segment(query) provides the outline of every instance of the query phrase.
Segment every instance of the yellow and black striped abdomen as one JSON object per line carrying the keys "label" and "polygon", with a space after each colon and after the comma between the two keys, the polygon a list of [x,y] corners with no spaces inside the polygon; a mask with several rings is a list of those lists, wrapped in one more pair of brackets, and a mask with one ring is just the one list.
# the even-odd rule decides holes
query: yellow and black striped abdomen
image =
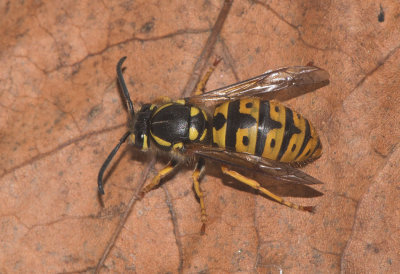
{"label": "yellow and black striped abdomen", "polygon": [[224,103],[216,107],[213,118],[213,145],[237,152],[243,152],[282,162],[303,162],[317,158],[321,155],[322,147],[318,136],[315,130],[312,126],[309,121],[294,111],[275,101],[263,101],[253,98],[243,99]]}

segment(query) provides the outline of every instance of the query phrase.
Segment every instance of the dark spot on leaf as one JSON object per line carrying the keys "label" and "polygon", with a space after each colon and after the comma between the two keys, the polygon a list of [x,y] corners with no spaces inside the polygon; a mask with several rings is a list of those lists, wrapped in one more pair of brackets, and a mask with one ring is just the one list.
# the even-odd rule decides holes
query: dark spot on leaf
{"label": "dark spot on leaf", "polygon": [[154,22],[152,21],[145,23],[141,28],[141,32],[144,33],[148,33],[152,31],[154,26]]}
{"label": "dark spot on leaf", "polygon": [[380,11],[378,15],[378,21],[380,22],[384,22],[385,18],[385,13],[384,13],[382,5],[380,5]]}

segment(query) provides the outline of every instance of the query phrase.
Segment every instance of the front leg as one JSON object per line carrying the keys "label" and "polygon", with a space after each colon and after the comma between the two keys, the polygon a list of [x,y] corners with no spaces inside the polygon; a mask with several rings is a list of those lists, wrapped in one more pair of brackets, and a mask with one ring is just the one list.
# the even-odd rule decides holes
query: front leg
{"label": "front leg", "polygon": [[177,168],[179,162],[177,160],[173,159],[171,159],[171,161],[161,170],[158,173],[152,180],[151,183],[144,187],[140,193],[140,196],[143,197],[146,193],[150,191],[157,186],[158,186],[162,178],[163,178],[168,175],[172,172]]}
{"label": "front leg", "polygon": [[206,84],[208,81],[211,75],[220,61],[223,60],[217,58],[214,62],[213,64],[208,70],[203,77],[198,83],[194,92],[194,95],[199,95],[203,93],[204,93]]}

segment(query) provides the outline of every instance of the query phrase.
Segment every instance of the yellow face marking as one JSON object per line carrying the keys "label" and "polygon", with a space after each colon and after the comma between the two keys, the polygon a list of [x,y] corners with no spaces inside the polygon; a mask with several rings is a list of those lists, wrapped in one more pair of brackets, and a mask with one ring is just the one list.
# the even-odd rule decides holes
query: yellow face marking
{"label": "yellow face marking", "polygon": [[173,149],[178,150],[183,148],[183,144],[184,143],[181,142],[177,143],[173,145]]}
{"label": "yellow face marking", "polygon": [[236,143],[235,147],[236,151],[241,152],[246,152],[252,154],[256,153],[255,152],[257,137],[258,124],[259,114],[259,106],[260,100],[256,99],[249,98],[240,100],[239,112],[245,114],[249,114],[257,121],[250,127],[242,129],[238,129],[236,133]]}
{"label": "yellow face marking", "polygon": [[202,141],[205,139],[207,133],[207,129],[204,129],[203,133],[199,140]]}
{"label": "yellow face marking", "polygon": [[129,139],[129,143],[134,144],[135,144],[135,134],[131,133],[129,136],[129,137],[128,141]]}
{"label": "yellow face marking", "polygon": [[190,116],[192,117],[196,116],[199,112],[199,109],[195,107],[191,107],[190,112]]}
{"label": "yellow face marking", "polygon": [[148,146],[147,139],[147,137],[148,139],[147,134],[145,134],[143,140],[142,152],[143,151],[147,151],[148,150]]}
{"label": "yellow face marking", "polygon": [[153,104],[150,106],[150,110],[153,110],[156,106],[157,105]]}
{"label": "yellow face marking", "polygon": [[154,135],[153,134],[151,131],[151,135],[152,137],[155,141],[156,142],[160,145],[166,147],[170,147],[171,145],[171,143],[160,138]]}
{"label": "yellow face marking", "polygon": [[199,133],[197,129],[192,127],[190,127],[189,130],[189,139],[192,141],[196,140],[198,137]]}

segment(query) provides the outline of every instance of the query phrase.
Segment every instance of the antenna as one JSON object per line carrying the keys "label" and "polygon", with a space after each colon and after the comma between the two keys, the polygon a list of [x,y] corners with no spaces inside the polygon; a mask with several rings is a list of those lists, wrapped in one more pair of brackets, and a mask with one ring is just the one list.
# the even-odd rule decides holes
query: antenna
{"label": "antenna", "polygon": [[126,86],[124,78],[122,72],[122,68],[121,68],[123,63],[127,57],[125,56],[118,61],[116,70],[119,83],[124,95],[127,105],[130,119],[133,119],[134,115],[134,110],[132,102],[130,98],[130,96]]}

